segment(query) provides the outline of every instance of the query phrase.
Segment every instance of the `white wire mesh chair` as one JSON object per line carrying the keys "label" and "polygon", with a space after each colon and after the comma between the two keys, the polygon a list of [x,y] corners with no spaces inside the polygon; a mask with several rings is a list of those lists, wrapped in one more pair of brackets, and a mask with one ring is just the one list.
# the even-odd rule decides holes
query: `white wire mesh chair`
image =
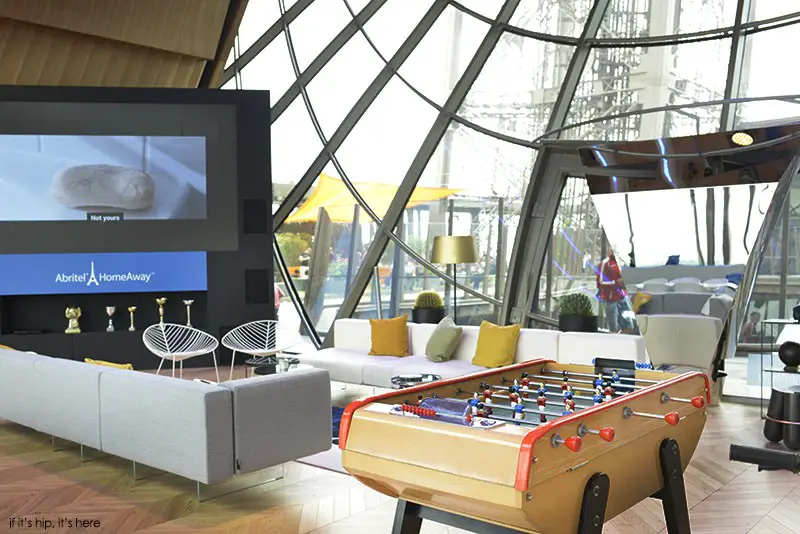
{"label": "white wire mesh chair", "polygon": [[[259,320],[240,325],[232,329],[222,337],[221,344],[232,351],[230,376],[229,380],[233,378],[234,365],[237,352],[257,357],[274,356],[278,357],[282,352],[295,344],[297,336],[288,330],[279,328],[278,320]],[[248,373],[245,366],[245,375]]]}
{"label": "white wire mesh chair", "polygon": [[149,351],[162,359],[156,374],[159,374],[165,360],[172,360],[172,376],[175,377],[175,362],[179,361],[180,375],[182,379],[183,360],[211,353],[213,358],[217,381],[219,382],[219,372],[217,364],[216,353],[219,343],[212,335],[205,332],[186,325],[167,323],[159,323],[147,327],[143,334],[143,342]]}

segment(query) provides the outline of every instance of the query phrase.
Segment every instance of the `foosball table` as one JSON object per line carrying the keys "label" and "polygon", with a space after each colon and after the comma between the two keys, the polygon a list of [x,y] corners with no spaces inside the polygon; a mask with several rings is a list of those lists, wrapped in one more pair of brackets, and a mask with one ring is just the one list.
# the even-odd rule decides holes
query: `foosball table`
{"label": "foosball table", "polygon": [[341,418],[339,440],[344,468],[366,486],[398,500],[394,534],[417,534],[424,518],[477,532],[498,533],[520,532],[549,534],[602,532],[604,522],[650,496],[662,498],[669,534],[690,532],[683,475],[704,428],[710,392],[707,375],[697,372],[677,375],[636,368],[634,362],[598,359],[594,366],[563,364],[547,360],[536,360],[369,397],[349,404]]}

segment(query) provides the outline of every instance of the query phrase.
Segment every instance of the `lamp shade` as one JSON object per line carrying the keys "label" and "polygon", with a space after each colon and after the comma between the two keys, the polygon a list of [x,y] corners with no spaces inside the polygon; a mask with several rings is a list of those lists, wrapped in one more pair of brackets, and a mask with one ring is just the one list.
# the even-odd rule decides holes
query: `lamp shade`
{"label": "lamp shade", "polygon": [[479,261],[479,256],[475,239],[471,234],[464,236],[438,236],[434,237],[431,259],[431,263],[442,264],[458,264],[475,263]]}

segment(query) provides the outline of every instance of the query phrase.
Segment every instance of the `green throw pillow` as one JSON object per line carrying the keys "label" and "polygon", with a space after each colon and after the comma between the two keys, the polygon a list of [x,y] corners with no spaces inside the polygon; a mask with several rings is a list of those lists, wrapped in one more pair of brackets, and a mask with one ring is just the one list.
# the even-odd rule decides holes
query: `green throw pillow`
{"label": "green throw pillow", "polygon": [[427,358],[433,362],[442,362],[450,360],[457,346],[461,336],[462,328],[457,326],[449,316],[442,319],[433,332],[427,343],[425,351]]}

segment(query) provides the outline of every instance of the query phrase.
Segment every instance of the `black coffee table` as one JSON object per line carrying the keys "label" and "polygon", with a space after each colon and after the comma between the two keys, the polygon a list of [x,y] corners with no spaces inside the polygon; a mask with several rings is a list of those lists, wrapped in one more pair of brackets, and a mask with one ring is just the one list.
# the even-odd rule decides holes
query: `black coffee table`
{"label": "black coffee table", "polygon": [[395,376],[391,378],[393,389],[402,389],[415,386],[420,384],[429,383],[440,380],[442,377],[439,375],[427,373],[416,373],[414,374],[403,374]]}

